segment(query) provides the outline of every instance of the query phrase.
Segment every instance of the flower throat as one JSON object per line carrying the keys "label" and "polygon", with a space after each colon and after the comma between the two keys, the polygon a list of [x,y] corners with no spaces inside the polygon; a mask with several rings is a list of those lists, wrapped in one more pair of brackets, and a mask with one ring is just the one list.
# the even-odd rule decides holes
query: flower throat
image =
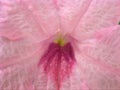
{"label": "flower throat", "polygon": [[58,39],[53,42],[49,44],[48,48],[41,58],[39,64],[40,69],[42,69],[44,73],[50,77],[52,77],[49,79],[55,83],[57,90],[60,90],[60,87],[63,81],[70,77],[71,72],[72,74],[73,67],[75,63],[76,62],[73,48],[70,42],[66,42],[63,38],[59,37]]}

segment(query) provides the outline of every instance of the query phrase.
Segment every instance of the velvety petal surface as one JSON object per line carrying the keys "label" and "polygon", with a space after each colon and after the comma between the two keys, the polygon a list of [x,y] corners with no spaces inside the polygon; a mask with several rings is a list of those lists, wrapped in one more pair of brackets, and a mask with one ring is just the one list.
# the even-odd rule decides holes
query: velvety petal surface
{"label": "velvety petal surface", "polygon": [[119,58],[120,50],[119,52],[120,42],[119,36],[120,30],[119,26],[113,26],[118,24],[120,13],[119,14],[120,5],[120,1],[118,0],[58,0],[35,0],[37,1],[31,0],[0,0],[0,34],[1,38],[0,39],[0,89],[4,90],[8,89],[23,90],[56,90],[58,89],[55,85],[51,79],[52,78],[43,72],[42,72],[41,68],[38,68],[38,62],[52,39],[51,36],[61,30],[63,35],[64,33],[68,34],[71,33],[69,40],[75,52],[75,55],[77,62],[70,77],[62,83],[61,90],[94,90],[120,90],[120,62]]}
{"label": "velvety petal surface", "polygon": [[95,33],[94,37],[96,38],[92,39],[94,41],[90,42],[90,39],[87,40],[80,44],[79,47],[81,51],[81,53],[76,53],[76,57],[78,61],[80,66],[80,70],[83,72],[85,79],[87,82],[89,88],[93,90],[119,90],[120,88],[120,58],[120,50],[119,52],[120,46],[120,35],[119,37],[120,30],[120,26],[113,26],[111,27],[102,29]]}
{"label": "velvety petal surface", "polygon": [[[59,3],[59,7],[60,7],[59,11],[61,19],[60,19],[62,24],[61,26],[63,31],[71,33],[74,37],[78,37],[78,39],[80,39],[84,37],[90,37],[91,34],[95,32],[94,31],[111,26],[116,25],[119,23],[120,19],[120,12],[119,14],[120,6],[120,1],[118,0],[60,0]],[[74,33],[76,34],[73,35],[73,33]],[[70,31],[74,31],[72,32]]]}
{"label": "velvety petal surface", "polygon": [[65,33],[71,33],[71,31],[75,30],[76,27],[78,23],[84,15],[89,7],[89,5],[90,5],[92,0],[54,0],[56,1],[56,5],[59,7],[57,8],[58,10],[60,21],[60,29]]}
{"label": "velvety petal surface", "polygon": [[[58,31],[59,21],[58,21],[56,9],[54,4],[52,0],[49,1],[45,0],[37,0],[34,2],[33,0],[29,1],[31,0],[0,0],[0,36],[4,36],[10,39],[15,39],[25,37],[34,38],[34,40],[41,41],[41,40],[46,38],[52,34],[52,35]],[[54,18],[54,22],[52,21]]]}
{"label": "velvety petal surface", "polygon": [[[41,46],[47,47],[47,45],[45,43],[44,46],[42,41],[43,41],[47,39],[57,32],[58,30],[59,22],[57,16],[56,9],[52,0],[49,1],[37,0],[35,2],[32,0],[31,1],[27,0],[0,0],[0,33],[1,41],[0,39],[1,47],[1,51],[2,49],[0,56],[1,67],[7,65],[12,64],[13,62],[25,60],[23,59],[29,57],[34,53],[38,51],[39,51],[39,54],[42,54],[42,51]],[[54,22],[51,21],[54,19]],[[17,60],[18,59],[20,60]]]}
{"label": "velvety petal surface", "polygon": [[33,87],[35,80],[35,76],[39,75],[37,69],[38,71],[37,65],[40,58],[44,51],[49,44],[48,44],[51,39],[47,40],[50,37],[58,31],[58,21],[57,17],[56,10],[54,7],[53,1],[37,0],[35,2],[32,0],[0,0],[0,89],[3,90],[12,90],[10,89],[18,90],[37,90],[38,85]]}

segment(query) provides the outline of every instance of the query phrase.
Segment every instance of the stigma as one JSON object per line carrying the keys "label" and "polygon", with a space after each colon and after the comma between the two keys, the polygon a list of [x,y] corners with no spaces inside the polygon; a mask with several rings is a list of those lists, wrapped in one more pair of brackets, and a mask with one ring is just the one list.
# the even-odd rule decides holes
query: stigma
{"label": "stigma", "polygon": [[66,41],[64,38],[60,37],[59,36],[56,40],[49,44],[48,49],[44,52],[43,56],[40,59],[39,64],[38,64],[40,69],[42,69],[44,73],[50,77],[52,78],[49,78],[53,81],[54,81],[55,84],[58,89],[59,90],[60,90],[60,89],[62,82],[65,82],[63,81],[70,77],[71,73],[72,73],[73,67],[74,66],[76,61],[74,53],[74,50],[71,43]]}

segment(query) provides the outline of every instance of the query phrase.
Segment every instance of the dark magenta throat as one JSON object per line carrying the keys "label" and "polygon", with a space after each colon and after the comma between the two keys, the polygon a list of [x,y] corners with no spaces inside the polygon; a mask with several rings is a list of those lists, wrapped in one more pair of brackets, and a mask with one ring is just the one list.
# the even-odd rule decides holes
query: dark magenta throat
{"label": "dark magenta throat", "polygon": [[76,62],[73,48],[71,44],[72,43],[67,42],[69,43],[67,43],[63,46],[62,46],[59,44],[55,43],[51,43],[46,51],[43,55],[41,59],[40,60],[39,65],[40,69],[42,69],[43,70],[45,74],[49,75],[53,81],[55,81],[57,86],[60,87],[61,82],[65,80],[65,78],[69,78],[69,77],[72,72],[73,67],[75,63]]}

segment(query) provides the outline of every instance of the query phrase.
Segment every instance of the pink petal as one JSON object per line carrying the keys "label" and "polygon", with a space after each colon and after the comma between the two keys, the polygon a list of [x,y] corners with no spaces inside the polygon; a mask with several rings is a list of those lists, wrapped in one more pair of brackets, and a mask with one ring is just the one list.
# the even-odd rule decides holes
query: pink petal
{"label": "pink petal", "polygon": [[2,39],[0,42],[1,42],[0,44],[2,44],[0,48],[1,48],[0,57],[0,69],[2,69],[9,66],[20,63],[27,63],[28,61],[31,62],[36,61],[36,63],[38,59],[32,60],[29,58],[35,57],[37,58],[38,57],[38,53],[39,53],[39,57],[42,53],[43,49],[42,44],[31,44],[31,43],[24,40],[16,41],[11,41],[7,39]]}
{"label": "pink petal", "polygon": [[[120,35],[119,37],[120,31],[120,26],[115,26],[101,30],[97,32],[96,33],[97,36],[99,32],[99,36],[101,37],[97,37],[97,42],[98,40],[97,44],[98,42],[96,49],[93,51],[97,52],[96,55],[96,57],[101,58],[99,59],[108,63],[108,64],[114,67],[119,68],[120,68],[120,62],[119,57],[120,59],[119,53],[120,55],[119,47],[120,49],[120,42],[119,44],[120,40]],[[104,50],[104,54],[103,52]]]}
{"label": "pink petal", "polygon": [[[91,2],[91,0],[86,0],[87,3],[79,5],[79,1],[75,0],[71,1],[72,0],[60,2],[56,2],[45,0],[36,0],[36,2],[29,0],[13,0],[13,2],[7,2],[10,0],[5,0],[4,5],[2,1],[0,0],[0,5],[1,3],[0,9],[3,13],[0,13],[0,36],[2,36],[2,40],[0,42],[5,45],[0,48],[2,52],[0,58],[0,66],[1,72],[4,72],[3,75],[0,75],[0,88],[9,89],[17,89],[19,88],[23,90],[28,90],[33,89],[31,90],[37,89],[33,87],[41,88],[39,90],[47,89],[52,86],[52,84],[45,75],[36,68],[37,63],[47,45],[40,43],[36,43],[42,41],[57,32],[60,24],[61,29],[65,32],[70,32],[76,28],[76,31],[71,35],[75,35],[80,43],[78,44],[81,51],[78,53],[76,49],[76,57],[79,63],[80,68],[76,67],[80,72],[76,71],[73,73],[77,78],[73,75],[72,79],[72,83],[80,88],[80,87],[84,90],[89,90],[89,88],[94,90],[101,89],[112,89],[112,90],[120,88],[120,70],[119,53],[120,55],[119,48],[119,27],[115,27],[107,28],[101,30],[101,28],[110,26],[114,25],[118,21],[118,17],[113,17],[119,14],[119,13],[116,14],[117,9],[114,7],[119,5],[119,1],[115,0],[103,1],[95,1]],[[89,10],[88,5],[90,5],[90,10],[94,9],[97,5],[99,8],[97,9],[102,9],[102,11],[106,10],[105,12],[110,11],[100,19],[96,17],[95,19],[99,19],[98,21],[104,24],[93,22],[94,18],[88,20],[89,24],[87,24],[87,19],[89,19],[86,15],[94,15],[92,11],[88,12]],[[93,36],[85,41],[83,39],[81,35],[90,37],[89,36],[90,32],[94,33],[95,36]],[[63,90],[74,88],[71,84],[69,86],[69,79],[65,86],[67,83],[67,88],[63,87]],[[87,29],[87,25],[92,24],[94,23],[91,28]],[[12,69],[12,64],[14,64],[15,68],[19,65],[18,69]],[[88,34],[84,34],[87,30],[91,30]],[[80,24],[85,22],[85,28]],[[100,4],[105,3],[105,8]],[[113,8],[110,9],[105,9],[110,6],[109,5]],[[66,12],[70,7],[70,13]],[[2,69],[6,66],[6,72]],[[58,19],[58,13],[61,16]],[[104,21],[105,18],[109,21]],[[112,24],[108,24],[113,22],[111,21],[115,22]],[[80,8],[76,7],[77,4]],[[57,20],[60,19],[61,23]],[[85,3],[82,0],[81,3]],[[32,10],[33,14],[30,14]],[[79,24],[77,28],[77,22]],[[80,81],[82,76],[82,82]],[[53,84],[53,90],[55,89]],[[57,10],[59,11],[57,14]],[[78,12],[81,11],[82,13]],[[88,14],[91,13],[93,14]]]}
{"label": "pink petal", "polygon": [[[43,45],[42,41],[46,40],[49,37],[54,34],[58,31],[58,20],[55,6],[53,1],[37,0],[35,2],[32,0],[31,1],[27,0],[23,1],[25,0],[0,0],[0,37],[2,38],[0,42],[3,46],[4,47],[1,47],[2,50],[0,54],[0,67],[2,68],[16,63],[26,61],[25,59],[30,59],[27,57],[35,56],[38,51],[40,56],[42,54],[43,46],[44,46],[44,48],[48,46],[45,44]],[[54,18],[54,22],[52,21]]]}
{"label": "pink petal", "polygon": [[[3,36],[8,38],[12,40],[17,40],[15,39],[23,38],[27,37],[37,41],[39,40],[40,41],[45,38],[49,36],[50,36],[58,31],[59,21],[58,23],[58,18],[55,6],[53,2],[51,1],[36,0],[34,3],[34,0],[28,1],[30,0],[22,0],[20,1],[14,0],[10,2],[9,1],[9,0],[6,1],[0,0],[0,36]],[[53,20],[54,18],[54,22]]]}
{"label": "pink petal", "polygon": [[86,12],[89,7],[90,4],[92,0],[56,0],[57,2],[59,15],[60,17],[60,22],[61,30],[62,30],[66,33],[70,33],[73,29],[74,31],[76,27],[78,22],[80,21],[83,16]]}
{"label": "pink petal", "polygon": [[37,1],[31,0],[25,0],[25,4],[22,5],[25,5],[29,8],[30,12],[31,10],[33,14],[32,14],[34,18],[37,22],[41,28],[44,32],[45,33],[48,35],[49,35],[53,34],[57,32],[59,27],[59,20],[57,11],[56,6],[54,3],[54,0],[35,0]]}
{"label": "pink petal", "polygon": [[[81,49],[81,54],[79,53],[77,54],[76,52],[76,57],[79,63],[80,67],[80,71],[84,72],[83,73],[88,86],[89,87],[94,90],[100,89],[101,90],[105,89],[106,90],[119,90],[120,86],[120,58],[120,50],[119,52],[120,44],[120,35],[119,37],[120,30],[120,26],[112,26],[114,27],[107,28],[100,30],[95,33],[95,39],[97,39],[93,42],[89,43],[89,39],[88,38],[88,43],[82,43],[82,41],[80,46],[79,44],[80,51]],[[87,44],[92,44],[90,45],[85,45]],[[90,47],[94,45],[94,47]]]}
{"label": "pink petal", "polygon": [[[54,7],[53,2],[48,2],[44,0],[44,2],[39,0],[35,2],[31,0],[31,3],[29,0],[27,1],[22,1],[24,0],[19,1],[15,0],[12,1],[8,0],[0,0],[0,38],[1,36],[0,44],[2,45],[0,48],[1,52],[0,53],[0,69],[3,75],[3,78],[1,74],[0,77],[0,89],[14,89],[29,90],[33,88],[34,90],[32,79],[33,79],[37,76],[34,76],[31,80],[31,76],[35,75],[32,73],[34,69],[35,74],[37,69],[33,67],[36,67],[39,60],[39,59],[43,53],[48,44],[49,41],[44,44],[44,43],[41,42],[43,41],[58,31],[58,23],[56,11]],[[18,69],[19,71],[13,70],[13,67],[17,68],[15,67],[18,65],[19,65]],[[28,67],[26,71],[26,67],[28,64],[29,68]],[[25,69],[25,73],[20,71],[24,71]],[[31,81],[27,80],[30,78]],[[54,21],[53,23],[53,19],[55,19]],[[27,72],[27,76],[26,74]]]}
{"label": "pink petal", "polygon": [[[106,68],[104,67],[100,67],[100,65],[96,63],[93,63],[93,59],[91,59],[87,57],[84,55],[80,55],[80,57],[76,58],[80,60],[80,65],[83,69],[80,68],[80,71],[83,71],[84,74],[83,74],[85,78],[87,85],[90,89],[91,90],[100,90],[98,89],[103,90],[119,90],[120,86],[120,80],[119,76],[117,76],[116,72],[115,75],[113,71],[111,75],[110,72],[102,68]],[[99,62],[98,58],[97,61]]]}
{"label": "pink petal", "polygon": [[[35,75],[36,71],[35,72],[36,68],[33,66],[31,66],[35,64],[31,63],[28,62],[27,64],[20,64],[14,65],[10,67],[8,67],[4,69],[0,70],[2,71],[2,75],[0,75],[0,89],[3,90],[12,90],[10,89],[19,90],[35,90],[33,83],[33,79],[35,79],[35,77],[32,77]],[[32,74],[30,73],[33,72]]]}
{"label": "pink petal", "polygon": [[[74,35],[77,35],[80,39],[81,37],[81,35],[85,37],[88,37],[97,30],[98,30],[109,27],[110,26],[117,25],[119,23],[120,19],[120,12],[119,14],[120,6],[120,0],[92,0],[92,1],[89,7],[86,12],[82,18],[78,23],[75,31],[72,32],[76,34]],[[79,17],[79,14],[78,15]]]}

